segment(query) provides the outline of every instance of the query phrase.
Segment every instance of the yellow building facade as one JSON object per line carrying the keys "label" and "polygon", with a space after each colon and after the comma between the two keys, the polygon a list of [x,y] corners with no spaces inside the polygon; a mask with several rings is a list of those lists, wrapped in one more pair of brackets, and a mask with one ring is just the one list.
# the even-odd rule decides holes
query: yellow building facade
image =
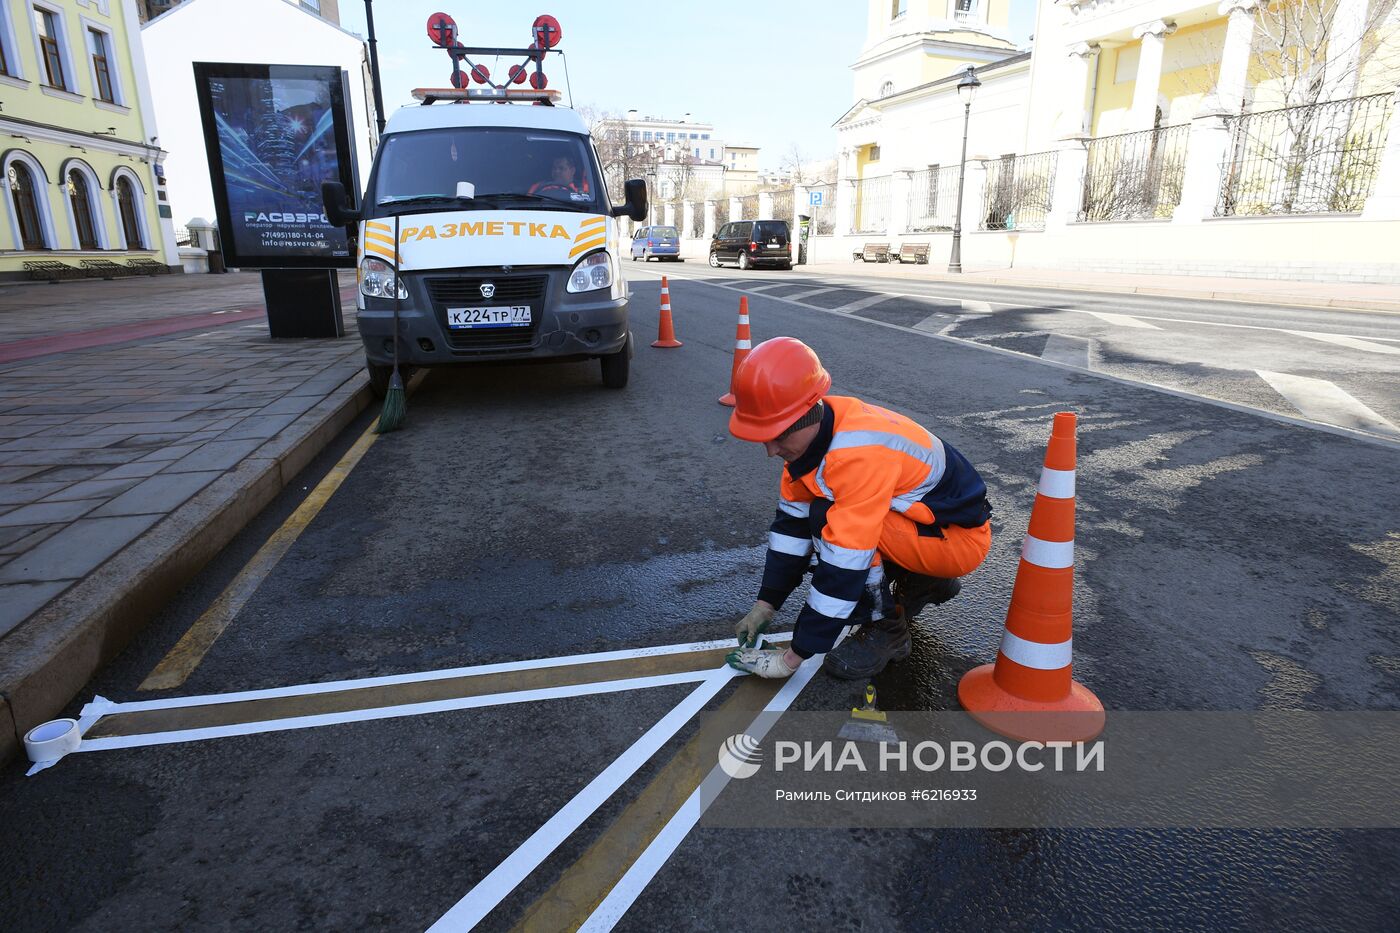
{"label": "yellow building facade", "polygon": [[5,196],[0,199],[0,279],[25,278],[25,262],[56,260],[79,270],[84,259],[152,260],[173,268],[179,265],[168,208],[164,208],[160,144],[154,123],[134,0],[0,0],[0,87],[3,91],[0,129],[0,155],[5,181]]}

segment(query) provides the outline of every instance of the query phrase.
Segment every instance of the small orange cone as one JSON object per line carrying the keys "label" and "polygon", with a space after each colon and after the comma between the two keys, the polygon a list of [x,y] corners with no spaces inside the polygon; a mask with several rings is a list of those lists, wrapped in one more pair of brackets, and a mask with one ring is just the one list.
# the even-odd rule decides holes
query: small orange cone
{"label": "small orange cone", "polygon": [[963,676],[958,688],[959,702],[977,721],[993,731],[1021,741],[1090,741],[1102,731],[1105,719],[1103,705],[1091,691],[1072,679],[1072,610],[1076,445],[1076,416],[1071,412],[1056,413],[996,662],[975,668]]}
{"label": "small orange cone", "polygon": [[718,400],[720,404],[734,408],[736,403],[733,391],[735,377],[741,365],[751,351],[751,334],[750,330],[747,297],[741,295],[740,300],[738,323],[736,333],[735,349],[731,371],[730,391]]}
{"label": "small orange cone", "polygon": [[652,347],[669,348],[682,347],[682,342],[676,339],[674,328],[670,303],[668,281],[667,277],[663,275],[660,296],[660,318],[658,339],[651,344]]}

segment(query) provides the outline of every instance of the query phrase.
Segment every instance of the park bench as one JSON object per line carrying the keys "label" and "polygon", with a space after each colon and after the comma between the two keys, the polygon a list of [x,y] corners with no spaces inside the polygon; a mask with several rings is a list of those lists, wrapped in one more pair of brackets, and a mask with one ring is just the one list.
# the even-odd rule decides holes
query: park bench
{"label": "park bench", "polygon": [[60,281],[71,279],[80,279],[87,276],[87,271],[60,261],[52,260],[32,260],[23,262],[23,267],[32,279],[56,283]]}
{"label": "park bench", "polygon": [[127,267],[134,270],[134,274],[157,275],[170,273],[170,268],[162,263],[150,258],[136,258],[129,260]]}
{"label": "park bench", "polygon": [[884,263],[888,262],[890,258],[890,247],[888,243],[866,242],[861,250],[853,252],[853,261],[875,262]]}
{"label": "park bench", "polygon": [[897,261],[901,264],[908,262],[916,264],[928,264],[930,247],[928,243],[903,243],[897,256]]}
{"label": "park bench", "polygon": [[82,259],[80,264],[86,272],[89,277],[100,277],[107,280],[137,274],[131,268],[107,259]]}

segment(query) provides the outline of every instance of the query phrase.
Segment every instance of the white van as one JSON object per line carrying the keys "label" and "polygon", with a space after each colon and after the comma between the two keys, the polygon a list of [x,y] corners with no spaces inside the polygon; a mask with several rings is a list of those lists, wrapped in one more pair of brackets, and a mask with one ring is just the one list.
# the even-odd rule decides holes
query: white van
{"label": "white van", "polygon": [[337,226],[358,222],[358,323],[373,389],[382,396],[393,370],[395,303],[399,303],[399,363],[412,368],[475,362],[549,358],[560,361],[599,358],[605,386],[625,387],[633,348],[628,322],[628,288],[620,270],[618,217],[646,218],[645,182],[627,181],[623,206],[612,204],[588,128],[576,111],[555,105],[557,91],[476,89],[414,91],[423,104],[401,108],[387,121],[359,210],[352,210],[339,183],[322,187],[328,218]]}

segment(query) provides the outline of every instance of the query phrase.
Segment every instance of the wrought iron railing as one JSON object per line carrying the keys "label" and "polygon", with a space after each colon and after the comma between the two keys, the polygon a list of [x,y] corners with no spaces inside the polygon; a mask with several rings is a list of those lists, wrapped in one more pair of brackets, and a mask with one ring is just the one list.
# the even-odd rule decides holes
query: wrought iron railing
{"label": "wrought iron railing", "polygon": [[704,234],[704,202],[699,200],[690,202],[692,208],[691,217],[691,224],[687,230],[682,231],[682,235],[691,238],[702,238]]}
{"label": "wrought iron railing", "polygon": [[854,233],[885,233],[888,227],[891,195],[890,176],[880,176],[871,178],[861,178],[856,181],[854,212]]}
{"label": "wrought iron railing", "polygon": [[718,231],[720,227],[730,221],[729,210],[730,203],[728,198],[720,198],[715,200],[715,230]]}
{"label": "wrought iron railing", "polygon": [[1181,125],[1093,139],[1089,141],[1081,207],[1078,219],[1082,221],[1102,221],[1169,218],[1180,200],[1190,125]]}
{"label": "wrought iron railing", "polygon": [[740,216],[734,219],[743,220],[750,220],[759,219],[759,196],[755,194],[741,196],[738,198],[740,209]]}
{"label": "wrought iron railing", "polygon": [[912,233],[951,230],[954,224],[959,165],[950,165],[912,172],[909,192],[906,231]]}
{"label": "wrought iron railing", "polygon": [[783,219],[791,222],[794,215],[794,192],[791,188],[772,192],[772,218],[777,219]]}
{"label": "wrought iron railing", "polygon": [[1051,207],[1058,152],[1052,151],[1008,157],[985,163],[986,173],[983,192],[984,206],[979,228],[983,230],[1043,230]]}
{"label": "wrought iron railing", "polygon": [[1232,134],[1215,210],[1215,216],[1361,212],[1375,184],[1390,120],[1393,95],[1388,93],[1244,115],[1226,120]]}
{"label": "wrought iron railing", "polygon": [[[830,235],[834,233],[836,217],[836,206],[838,194],[838,187],[835,183],[808,185],[809,202],[800,208],[800,212],[811,216],[811,235]],[[811,206],[811,195],[814,191],[820,194],[822,204],[818,206]]]}

